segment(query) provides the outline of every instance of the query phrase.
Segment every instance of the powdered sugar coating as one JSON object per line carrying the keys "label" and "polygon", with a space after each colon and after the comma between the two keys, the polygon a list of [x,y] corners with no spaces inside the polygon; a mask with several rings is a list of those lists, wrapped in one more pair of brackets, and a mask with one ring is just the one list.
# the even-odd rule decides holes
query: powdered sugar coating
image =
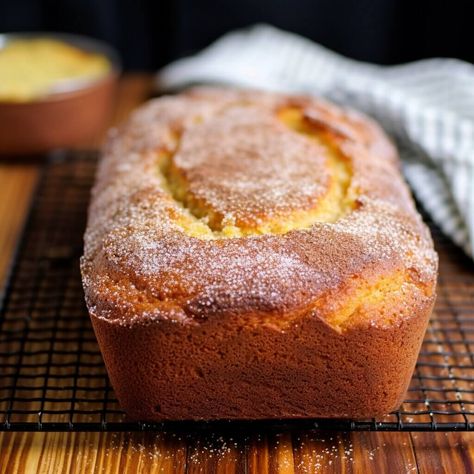
{"label": "powdered sugar coating", "polygon": [[[161,318],[191,325],[210,318],[241,318],[244,324],[274,321],[276,325],[318,308],[318,316],[324,318],[326,313],[318,304],[330,294],[336,298],[357,280],[357,285],[369,285],[382,276],[402,272],[411,275],[410,285],[432,290],[436,277],[437,260],[428,231],[417,214],[407,188],[399,173],[396,152],[378,127],[361,116],[314,99],[248,92],[199,89],[177,96],[155,100],[140,108],[120,130],[111,132],[98,172],[90,209],[82,268],[86,298],[91,314],[121,324],[148,323]],[[282,235],[269,234],[231,239],[201,239],[185,234],[178,221],[189,212],[163,187],[157,168],[157,152],[175,152],[177,133],[182,137],[174,158],[180,168],[194,174],[191,192],[238,222],[263,214],[276,214],[315,205],[328,186],[325,152],[300,134],[268,120],[268,111],[293,104],[304,109],[306,114],[327,131],[337,147],[351,163],[352,175],[350,186],[357,194],[357,207],[334,223],[316,222],[308,229],[294,230]],[[249,159],[228,172],[226,164],[236,152],[235,130]],[[289,169],[296,178],[285,182]],[[279,152],[284,148],[288,149],[287,155]]]}
{"label": "powdered sugar coating", "polygon": [[221,113],[186,131],[182,135],[179,147],[172,162],[190,182],[188,193],[236,225],[250,225],[263,216],[282,217],[296,209],[307,210],[317,206],[319,198],[326,192],[330,177],[325,165],[327,152],[320,144],[294,132],[276,119],[272,108],[263,109],[257,105],[238,105],[224,109]]}

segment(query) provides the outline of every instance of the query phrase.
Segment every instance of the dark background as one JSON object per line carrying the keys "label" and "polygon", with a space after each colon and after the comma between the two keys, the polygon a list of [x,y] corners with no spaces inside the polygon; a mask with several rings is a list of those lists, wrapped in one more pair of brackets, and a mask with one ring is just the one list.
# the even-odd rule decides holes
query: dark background
{"label": "dark background", "polygon": [[247,26],[259,22],[266,22],[285,29],[299,33],[349,57],[384,64],[394,64],[432,56],[457,57],[474,63],[473,15],[468,8],[472,1],[374,0],[181,0],[169,1],[149,0],[0,0],[0,28],[1,32],[46,30],[80,33],[103,39],[116,46],[121,53],[126,69],[141,70],[155,69],[178,57],[197,51],[231,29]]}

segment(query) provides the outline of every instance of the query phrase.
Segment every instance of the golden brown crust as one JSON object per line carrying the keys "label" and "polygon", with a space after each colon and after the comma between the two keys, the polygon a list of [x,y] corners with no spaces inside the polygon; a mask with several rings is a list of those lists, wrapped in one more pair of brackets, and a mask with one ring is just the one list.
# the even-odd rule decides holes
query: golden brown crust
{"label": "golden brown crust", "polygon": [[[400,175],[397,153],[378,126],[360,115],[314,99],[256,92],[197,88],[178,96],[154,100],[140,109],[120,130],[112,131],[101,162],[91,204],[82,267],[86,299],[109,372],[122,405],[132,416],[146,419],[299,416],[368,416],[391,409],[401,400],[413,367],[434,298],[437,262],[429,233],[415,210],[410,194]],[[356,372],[347,375],[339,404],[327,405],[316,397],[311,401],[306,394],[338,384],[330,378],[330,366],[339,377],[359,363]],[[214,413],[196,408],[189,396],[203,408],[217,386],[225,399]],[[251,396],[238,401],[241,390],[274,400],[257,407]],[[280,400],[282,393],[271,377],[277,377],[289,395]],[[349,395],[356,390],[375,394],[370,404],[366,395]],[[308,358],[298,377],[288,374]],[[141,388],[126,388],[126,379],[133,378]],[[377,369],[377,353],[389,366]],[[234,367],[231,378],[218,364]],[[363,377],[379,382],[379,390]],[[365,349],[368,361],[358,359]],[[366,402],[366,412],[359,403],[357,397]],[[248,367],[255,357],[261,362]]]}
{"label": "golden brown crust", "polygon": [[273,330],[263,326],[242,328],[234,319],[224,326],[218,321],[212,321],[195,327],[164,321],[160,327],[139,325],[128,328],[97,318],[92,319],[112,384],[122,407],[131,420],[174,420],[309,418],[369,418],[386,414],[399,407],[405,395],[421,344],[431,306],[426,302],[412,306],[416,316],[393,328],[366,327],[337,334],[318,318],[306,318],[286,331]]}

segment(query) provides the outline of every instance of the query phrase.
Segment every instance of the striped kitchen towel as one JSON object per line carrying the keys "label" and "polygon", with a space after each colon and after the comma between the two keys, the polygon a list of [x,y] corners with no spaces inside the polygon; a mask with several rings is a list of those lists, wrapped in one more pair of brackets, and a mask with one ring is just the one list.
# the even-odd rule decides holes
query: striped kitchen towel
{"label": "striped kitchen towel", "polygon": [[405,174],[416,196],[440,228],[473,258],[474,252],[474,66],[456,59],[430,59],[403,65],[386,67],[359,62],[343,57],[299,36],[264,25],[257,25],[249,29],[229,33],[196,56],[179,60],[164,68],[157,76],[158,85],[162,90],[186,86],[195,83],[222,83],[289,92],[299,92],[324,96],[336,102],[357,108],[376,118],[396,141],[403,160]]}

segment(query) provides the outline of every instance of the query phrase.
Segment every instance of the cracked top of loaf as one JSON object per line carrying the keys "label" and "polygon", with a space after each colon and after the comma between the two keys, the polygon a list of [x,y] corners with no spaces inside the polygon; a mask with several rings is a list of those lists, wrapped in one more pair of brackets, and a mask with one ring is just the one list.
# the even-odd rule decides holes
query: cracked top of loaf
{"label": "cracked top of loaf", "polygon": [[86,299],[91,315],[123,326],[167,320],[182,324],[198,324],[210,318],[238,318],[242,324],[265,325],[281,331],[301,317],[320,317],[337,331],[367,324],[381,326],[399,324],[424,300],[433,298],[438,260],[428,231],[417,212],[400,172],[396,150],[376,124],[361,115],[313,98],[215,88],[201,88],[154,100],[139,108],[124,126],[111,131],[98,170],[89,213],[84,255],[81,263]]}

